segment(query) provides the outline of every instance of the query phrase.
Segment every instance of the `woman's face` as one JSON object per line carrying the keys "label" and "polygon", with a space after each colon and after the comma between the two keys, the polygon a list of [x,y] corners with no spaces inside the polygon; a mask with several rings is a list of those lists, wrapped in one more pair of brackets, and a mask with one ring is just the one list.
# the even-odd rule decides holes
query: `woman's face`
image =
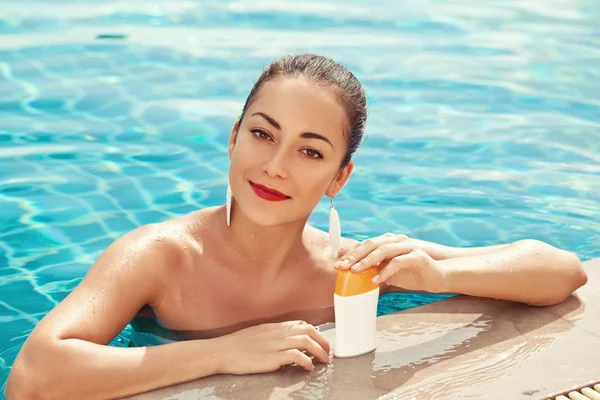
{"label": "woman's face", "polygon": [[325,193],[330,197],[340,191],[347,180],[353,168],[352,162],[340,172],[340,165],[347,149],[347,141],[344,134],[346,119],[345,111],[331,90],[300,78],[276,78],[264,84],[247,110],[239,126],[234,126],[229,145],[230,166],[229,180],[235,200],[243,214],[255,223],[264,226],[275,226],[307,218]]}

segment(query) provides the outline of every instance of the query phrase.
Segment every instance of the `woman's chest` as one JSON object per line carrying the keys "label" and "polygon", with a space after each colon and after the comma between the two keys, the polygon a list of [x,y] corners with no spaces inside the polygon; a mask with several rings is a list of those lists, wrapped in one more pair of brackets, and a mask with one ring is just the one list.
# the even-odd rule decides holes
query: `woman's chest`
{"label": "woman's chest", "polygon": [[[152,308],[160,325],[173,330],[184,331],[206,332],[206,336],[219,336],[250,326],[270,322],[278,322],[301,319],[315,325],[333,321],[333,294],[336,274],[316,265],[291,266],[289,271],[276,279],[264,279],[261,275],[229,269],[217,263],[204,262],[203,266],[182,275],[167,287],[159,303]],[[307,268],[307,271],[291,269],[300,267]]]}

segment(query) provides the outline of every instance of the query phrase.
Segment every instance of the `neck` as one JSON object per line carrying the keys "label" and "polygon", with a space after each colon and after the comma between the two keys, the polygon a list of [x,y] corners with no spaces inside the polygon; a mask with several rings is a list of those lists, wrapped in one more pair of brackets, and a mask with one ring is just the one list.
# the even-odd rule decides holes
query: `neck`
{"label": "neck", "polygon": [[225,226],[224,240],[227,245],[227,250],[236,258],[241,258],[243,267],[247,269],[252,269],[267,276],[275,276],[293,260],[297,258],[304,250],[303,234],[308,218],[273,227],[266,227],[258,225],[248,219],[240,212],[234,200],[232,207],[232,213],[231,226]]}

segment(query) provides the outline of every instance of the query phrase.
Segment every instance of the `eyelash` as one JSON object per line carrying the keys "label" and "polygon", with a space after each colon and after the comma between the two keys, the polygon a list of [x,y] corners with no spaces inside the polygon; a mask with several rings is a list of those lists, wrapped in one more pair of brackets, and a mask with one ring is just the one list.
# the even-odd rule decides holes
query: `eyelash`
{"label": "eyelash", "polygon": [[[269,134],[259,129],[253,129],[251,131],[256,140],[268,140],[273,141]],[[303,149],[303,151],[306,157],[314,160],[323,158],[323,155],[318,151],[314,149],[308,148],[307,149]],[[313,152],[314,156],[307,154],[309,152]],[[260,136],[267,136],[267,138],[263,137]]]}
{"label": "eyelash", "polygon": [[[271,140],[272,142],[272,138],[265,132],[259,129],[255,129],[250,131],[252,132],[254,137],[260,140]],[[263,135],[267,136],[267,138],[261,137],[261,135]]]}

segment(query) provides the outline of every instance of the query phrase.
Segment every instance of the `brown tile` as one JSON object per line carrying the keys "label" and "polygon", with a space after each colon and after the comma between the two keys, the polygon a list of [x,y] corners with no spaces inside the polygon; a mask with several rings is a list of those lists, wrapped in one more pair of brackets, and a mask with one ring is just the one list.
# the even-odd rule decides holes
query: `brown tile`
{"label": "brown tile", "polygon": [[463,342],[451,357],[429,365],[414,375],[413,380],[399,386],[388,398],[450,399],[465,398],[484,398],[531,399],[600,377],[600,342],[597,337],[559,318],[554,319],[541,309],[523,310],[516,309],[497,315],[487,331],[482,332],[470,341]]}

